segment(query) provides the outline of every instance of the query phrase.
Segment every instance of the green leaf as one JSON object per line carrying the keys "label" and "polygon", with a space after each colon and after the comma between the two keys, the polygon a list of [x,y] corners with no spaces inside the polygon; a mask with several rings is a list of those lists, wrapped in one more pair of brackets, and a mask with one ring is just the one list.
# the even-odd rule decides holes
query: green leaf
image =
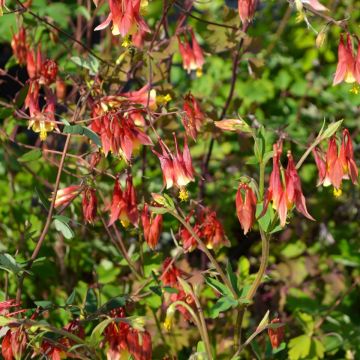
{"label": "green leaf", "polygon": [[250,263],[248,259],[246,257],[242,256],[239,260],[238,265],[238,269],[240,276],[241,279],[244,279],[248,277],[249,276],[250,268]]}
{"label": "green leaf", "polygon": [[173,288],[169,286],[165,286],[164,285],[163,290],[168,293],[175,294],[179,293],[179,290],[175,288]]}
{"label": "green leaf", "polygon": [[35,305],[44,309],[51,308],[53,305],[54,304],[50,301],[42,300],[38,300],[40,301],[34,301]]}
{"label": "green leaf", "polygon": [[55,219],[54,221],[55,229],[62,233],[65,238],[69,240],[73,238],[74,237],[74,233],[67,223],[65,223],[62,221],[58,219]]}
{"label": "green leaf", "polygon": [[94,289],[93,288],[89,288],[86,295],[85,304],[84,309],[86,313],[92,313],[96,312],[98,303],[96,294]]}
{"label": "green leaf", "polygon": [[301,324],[303,328],[305,333],[310,334],[313,332],[315,323],[313,318],[310,314],[303,312],[298,312],[297,315],[297,317]]}
{"label": "green leaf", "polygon": [[238,306],[238,302],[234,299],[230,297],[226,296],[219,298],[218,300],[214,306],[209,310],[209,313],[211,318],[217,318],[221,312],[223,312],[229,309],[234,307],[234,308]]}
{"label": "green leaf", "polygon": [[42,155],[42,153],[40,149],[35,149],[23,154],[20,158],[19,156],[18,161],[23,163],[28,162],[34,161],[40,159]]}
{"label": "green leaf", "polygon": [[291,360],[306,359],[310,353],[311,343],[311,338],[307,335],[302,335],[295,338],[291,339],[288,345],[289,347],[289,353],[288,351],[289,359]]}
{"label": "green leaf", "polygon": [[117,297],[110,299],[103,307],[106,312],[108,312],[116,308],[125,306],[126,304],[126,296],[117,296]]}
{"label": "green leaf", "polygon": [[312,357],[318,359],[323,359],[325,350],[324,346],[318,339],[314,338],[312,339],[311,348],[311,355],[315,355]]}
{"label": "green leaf", "polygon": [[217,280],[211,277],[207,276],[205,276],[205,282],[214,289],[221,294],[224,295],[228,296],[233,297],[231,292],[224,284]]}
{"label": "green leaf", "polygon": [[237,276],[234,272],[231,265],[230,261],[228,261],[226,269],[227,278],[228,277],[236,293],[239,294],[239,291],[237,283]]}
{"label": "green leaf", "polygon": [[87,59],[81,57],[75,56],[71,57],[70,59],[77,65],[84,68],[89,70],[90,75],[96,75],[99,71],[99,61],[95,57],[90,54],[89,54]]}
{"label": "green leaf", "polygon": [[336,122],[329,125],[323,133],[321,137],[323,138],[321,139],[325,139],[329,138],[334,135],[341,125],[343,121],[344,120],[340,120]]}
{"label": "green leaf", "polygon": [[66,300],[65,303],[65,305],[72,305],[74,303],[76,295],[76,290],[74,289]]}
{"label": "green leaf", "polygon": [[0,269],[2,269],[10,273],[12,273],[16,275],[21,271],[22,271],[22,266],[16,262],[15,258],[13,258],[10,254],[6,253],[1,253],[0,256]]}
{"label": "green leaf", "polygon": [[89,341],[94,347],[100,344],[102,338],[102,334],[105,329],[113,320],[114,319],[106,319],[99,323],[93,330],[90,337],[90,341]]}
{"label": "green leaf", "polygon": [[325,350],[327,352],[331,352],[339,348],[344,342],[344,341],[340,334],[334,333],[327,335],[322,339],[324,344]]}
{"label": "green leaf", "polygon": [[63,133],[67,134],[82,135],[87,137],[95,144],[99,147],[101,147],[101,141],[98,135],[90,129],[84,126],[78,125],[65,125],[63,129]]}

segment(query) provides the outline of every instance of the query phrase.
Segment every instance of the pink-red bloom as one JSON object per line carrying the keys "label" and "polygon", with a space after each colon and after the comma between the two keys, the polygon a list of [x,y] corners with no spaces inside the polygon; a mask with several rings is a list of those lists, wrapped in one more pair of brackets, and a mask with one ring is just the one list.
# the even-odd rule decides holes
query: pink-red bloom
{"label": "pink-red bloom", "polygon": [[[355,56],[351,39],[350,34],[347,34],[346,43],[344,43],[343,35],[341,35],[339,44],[338,49],[338,62],[336,71],[335,76],[333,81],[333,85],[336,85],[342,82],[352,83],[356,82],[360,83],[360,52],[358,48],[357,56]],[[360,48],[360,43],[358,47]]]}
{"label": "pink-red bloom", "polygon": [[350,179],[356,185],[358,176],[358,170],[355,161],[352,141],[348,130],[344,128],[342,140],[339,151],[335,135],[329,141],[328,148],[325,156],[320,148],[313,149],[313,153],[319,174],[319,178],[318,185],[322,185],[327,186],[332,185],[337,190],[341,189],[342,179]]}
{"label": "pink-red bloom", "polygon": [[145,85],[141,88],[141,89],[120,94],[119,97],[123,97],[127,98],[128,101],[134,104],[137,104],[142,105],[145,107],[149,106],[150,110],[155,110],[156,108],[156,90],[151,88],[149,84]]}
{"label": "pink-red bloom", "polygon": [[191,137],[196,140],[197,135],[201,128],[202,124],[205,120],[205,116],[201,110],[200,106],[198,102],[194,96],[190,93],[185,96],[183,107],[182,121],[187,135]]}
{"label": "pink-red bloom", "polygon": [[154,216],[150,212],[146,203],[145,202],[141,217],[144,233],[144,237],[146,242],[151,249],[154,249],[158,243],[160,234],[162,229],[163,218],[161,214],[157,214]]}
{"label": "pink-red bloom", "polygon": [[96,193],[95,189],[88,187],[83,192],[82,204],[84,220],[88,223],[93,223],[96,216],[97,210],[97,200]]}
{"label": "pink-red bloom", "polygon": [[164,183],[167,189],[172,188],[170,187],[174,186],[181,189],[186,186],[189,182],[194,181],[194,170],[192,164],[192,160],[186,137],[185,136],[184,143],[184,148],[182,154],[179,149],[176,137],[174,133],[174,139],[176,152],[173,155],[160,138],[159,143],[162,151],[162,155],[154,150],[153,151],[158,157],[160,161],[160,165],[162,170]]}
{"label": "pink-red bloom", "polygon": [[139,215],[137,207],[137,202],[135,189],[132,181],[132,177],[129,173],[126,180],[126,185],[124,191],[122,191],[119,181],[116,178],[113,192],[113,196],[110,211],[110,220],[108,226],[111,226],[115,221],[119,219],[124,227],[128,226],[131,222],[136,228],[138,225]]}
{"label": "pink-red bloom", "polygon": [[240,183],[238,189],[236,196],[236,213],[242,228],[245,234],[247,234],[254,224],[256,212],[256,206],[257,200],[255,195],[253,191],[250,186],[244,183]]}
{"label": "pink-red bloom", "polygon": [[21,27],[18,33],[13,35],[12,41],[11,42],[11,46],[13,50],[14,55],[17,60],[18,63],[25,66],[27,57],[28,47],[26,43],[26,31],[24,27]]}
{"label": "pink-red bloom", "polygon": [[288,164],[285,172],[284,181],[282,179],[280,168],[281,163],[280,159],[282,152],[282,144],[274,144],[273,165],[273,169],[270,176],[269,187],[266,194],[264,204],[264,208],[262,215],[265,213],[270,202],[272,202],[272,206],[278,213],[280,220],[280,226],[285,226],[288,211],[295,205],[296,209],[306,217],[309,219],[314,220],[312,216],[308,212],[306,207],[305,198],[302,192],[301,182],[297,172],[291,152],[288,152]]}
{"label": "pink-red bloom", "polygon": [[57,191],[54,205],[55,207],[56,208],[62,205],[66,206],[68,205],[80,194],[81,190],[81,186],[79,185],[74,185],[61,189]]}
{"label": "pink-red bloom", "polygon": [[192,29],[190,31],[191,45],[189,41],[186,33],[182,42],[180,36],[178,36],[178,43],[179,49],[183,62],[183,68],[189,73],[194,70],[197,70],[197,74],[200,76],[202,72],[202,68],[205,62],[203,52],[199,44],[196,39],[195,35]]}
{"label": "pink-red bloom", "polygon": [[25,331],[24,331],[22,327],[16,327],[8,330],[3,338],[1,345],[2,351],[2,355],[5,360],[10,360],[21,359],[25,350],[27,342],[27,335]]}
{"label": "pink-red bloom", "polygon": [[[278,348],[281,343],[283,339],[285,334],[285,330],[284,326],[278,326],[280,327],[272,328],[268,328],[268,334],[271,344],[272,348],[274,349]],[[276,318],[271,321],[271,324],[276,324],[280,323],[280,319],[278,318]]]}
{"label": "pink-red bloom", "polygon": [[124,36],[136,33],[138,30],[143,31],[150,32],[150,31],[146,23],[140,14],[140,10],[141,0],[109,0],[110,13],[105,21],[95,28],[95,31],[104,29],[109,26],[112,21],[112,34]]}
{"label": "pink-red bloom", "polygon": [[133,120],[129,116],[129,114],[125,114],[117,111],[115,109],[110,111],[104,111],[99,105],[95,105],[92,112],[93,120],[90,126],[92,130],[98,134],[101,139],[103,151],[106,157],[109,152],[122,157],[127,162],[129,162],[134,151],[137,151],[140,147],[140,145],[152,145],[152,142],[149,136],[143,132],[140,128],[135,125]]}
{"label": "pink-red bloom", "polygon": [[238,0],[238,10],[240,18],[242,22],[242,23],[246,23],[251,22],[254,16],[256,9],[258,0]]}
{"label": "pink-red bloom", "polygon": [[312,8],[315,10],[320,11],[328,11],[328,8],[327,8],[323,5],[317,0],[302,0],[300,1],[304,4],[307,4]]}

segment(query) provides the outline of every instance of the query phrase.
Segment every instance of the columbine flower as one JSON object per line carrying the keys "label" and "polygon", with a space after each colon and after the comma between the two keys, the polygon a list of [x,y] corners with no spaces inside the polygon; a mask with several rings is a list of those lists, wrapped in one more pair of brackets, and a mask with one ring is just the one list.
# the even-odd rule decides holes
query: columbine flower
{"label": "columbine flower", "polygon": [[140,331],[136,329],[129,329],[126,340],[129,352],[133,356],[134,360],[152,360],[152,345],[151,336],[149,332],[145,331]]}
{"label": "columbine flower", "polygon": [[288,152],[288,163],[283,182],[282,180],[280,168],[280,159],[282,151],[282,145],[274,144],[273,169],[270,176],[269,187],[266,194],[264,204],[264,209],[261,216],[265,214],[269,203],[271,202],[274,209],[278,212],[280,220],[280,224],[283,228],[286,224],[287,212],[295,205],[296,209],[306,217],[311,220],[314,220],[307,210],[304,196],[302,192],[301,183],[294,162],[291,152]]}
{"label": "columbine flower", "polygon": [[161,232],[163,220],[163,218],[161,214],[157,214],[153,217],[148,208],[148,206],[145,202],[144,206],[143,211],[141,216],[143,229],[144,231],[144,237],[146,242],[151,249],[154,249],[158,243],[159,237]]}
{"label": "columbine flower", "polygon": [[11,46],[13,50],[14,56],[17,60],[20,65],[25,65],[27,57],[28,47],[26,43],[26,31],[24,27],[21,27],[18,33],[13,35],[13,37],[11,41]]}
{"label": "columbine flower", "polygon": [[344,81],[347,83],[352,83],[356,82],[360,83],[360,52],[359,50],[356,59],[353,51],[353,47],[351,39],[350,34],[347,34],[346,45],[344,42],[343,35],[341,35],[338,50],[338,62],[336,71],[335,76],[333,81],[333,85],[336,85]]}
{"label": "columbine flower", "polygon": [[112,21],[112,34],[124,36],[133,34],[137,32],[138,30],[143,31],[150,32],[148,27],[144,20],[140,15],[141,0],[109,0],[110,13],[105,21],[98,26],[94,30],[96,31],[101,30],[109,26]]}
{"label": "columbine flower", "polygon": [[319,174],[318,186],[320,185],[327,186],[332,185],[334,188],[334,195],[341,195],[341,185],[343,179],[350,179],[355,184],[357,183],[358,171],[355,161],[352,141],[348,130],[344,128],[343,133],[342,142],[339,151],[335,135],[329,141],[326,155],[324,155],[320,148],[313,149],[313,153]]}
{"label": "columbine flower", "polygon": [[[257,200],[255,195],[252,189],[246,184],[240,182],[236,196],[236,212],[240,223],[245,235],[251,229],[255,221],[256,207]],[[244,192],[244,198],[242,193],[242,192]]]}
{"label": "columbine flower", "polygon": [[96,193],[95,189],[88,187],[83,192],[82,206],[83,210],[83,214],[85,221],[89,223],[93,223],[96,216],[97,210],[97,200]]}
{"label": "columbine flower", "polygon": [[242,22],[243,23],[247,23],[251,22],[254,16],[256,10],[257,4],[257,0],[238,0],[238,10],[240,18]]}
{"label": "columbine flower", "polygon": [[[273,328],[268,328],[268,333],[270,340],[272,348],[274,349],[278,348],[282,341],[284,337],[284,326],[279,326],[281,327]],[[276,318],[271,321],[271,324],[275,324],[280,323],[280,319]]]}
{"label": "columbine flower", "polygon": [[62,205],[68,205],[80,194],[81,190],[81,186],[79,185],[74,185],[61,189],[57,191],[54,205],[55,207],[56,208]]}
{"label": "columbine flower", "polygon": [[201,110],[198,102],[194,96],[190,93],[185,96],[183,107],[182,121],[187,135],[191,137],[196,140],[197,135],[201,128],[201,126],[205,119],[205,116]]}
{"label": "columbine flower", "polygon": [[46,104],[42,111],[40,110],[39,105],[39,84],[35,81],[31,81],[29,87],[28,94],[25,101],[25,107],[29,108],[30,118],[28,128],[30,128],[35,132],[40,134],[40,140],[45,141],[47,137],[47,133],[52,131],[57,128],[55,120],[55,97],[51,91],[52,90],[46,91]]}
{"label": "columbine flower", "polygon": [[26,347],[28,339],[26,333],[21,326],[16,328],[8,330],[3,338],[1,345],[2,351],[2,355],[5,360],[21,359]]}
{"label": "columbine flower", "polygon": [[42,84],[49,85],[55,82],[56,80],[58,69],[57,63],[54,60],[48,59],[42,63],[40,70],[40,76],[39,83]]}
{"label": "columbine flower", "polygon": [[183,68],[189,73],[194,70],[198,71],[197,72],[197,76],[201,76],[202,72],[202,68],[204,64],[204,58],[202,50],[196,39],[195,35],[192,29],[190,30],[191,42],[191,46],[188,40],[187,35],[184,36],[184,42],[181,41],[180,36],[178,36],[178,41],[179,49],[181,56],[183,60]]}
{"label": "columbine flower", "polygon": [[164,185],[168,189],[174,186],[178,187],[179,189],[183,189],[189,182],[194,181],[194,168],[193,170],[191,155],[188,146],[186,136],[184,142],[184,148],[182,154],[178,148],[177,139],[174,133],[174,139],[176,151],[175,154],[171,153],[169,149],[168,149],[160,138],[159,143],[162,150],[162,155],[154,150],[153,151],[159,158],[161,167],[163,174]]}
{"label": "columbine flower", "polygon": [[118,112],[114,109],[110,111],[103,111],[100,106],[95,105],[92,112],[93,120],[90,126],[92,130],[100,136],[102,144],[102,149],[106,157],[110,151],[111,152],[123,158],[127,162],[129,162],[133,153],[139,149],[141,145],[152,145],[152,142],[149,136],[143,132],[140,128],[135,125],[129,114],[123,114]]}
{"label": "columbine flower", "polygon": [[110,216],[110,220],[108,226],[111,226],[118,218],[124,227],[126,227],[131,223],[136,227],[138,226],[139,215],[137,207],[137,203],[136,194],[132,181],[132,177],[129,173],[126,180],[126,186],[124,192],[122,191],[119,182],[116,178],[113,192],[113,196],[110,210],[111,212]]}
{"label": "columbine flower", "polygon": [[140,89],[136,91],[132,91],[125,93],[120,94],[119,97],[123,97],[127,98],[128,101],[132,103],[142,105],[146,108],[148,104],[150,110],[155,110],[156,108],[156,90],[154,89],[149,89],[151,88],[149,84],[147,84]]}

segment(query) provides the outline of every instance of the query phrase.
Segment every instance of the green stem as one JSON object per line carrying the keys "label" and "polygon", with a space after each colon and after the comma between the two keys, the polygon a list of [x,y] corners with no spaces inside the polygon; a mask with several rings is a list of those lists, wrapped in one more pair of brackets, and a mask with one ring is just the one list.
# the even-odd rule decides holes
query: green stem
{"label": "green stem", "polygon": [[213,256],[204,243],[198,236],[194,231],[190,224],[184,219],[179,215],[171,209],[170,208],[169,213],[173,216],[187,229],[197,242],[199,245],[201,249],[206,255],[213,266],[214,266],[225,285],[226,285],[233,295],[236,300],[238,296],[238,295],[234,289],[230,281],[225,274],[217,261]]}

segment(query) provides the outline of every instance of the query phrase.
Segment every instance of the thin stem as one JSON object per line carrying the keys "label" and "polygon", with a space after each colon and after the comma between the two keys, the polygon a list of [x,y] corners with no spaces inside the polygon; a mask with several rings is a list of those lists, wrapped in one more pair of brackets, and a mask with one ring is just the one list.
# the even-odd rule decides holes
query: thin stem
{"label": "thin stem", "polygon": [[214,266],[225,285],[226,285],[233,295],[235,299],[239,297],[238,296],[231,283],[223,271],[221,267],[217,261],[213,256],[204,243],[198,236],[194,231],[190,224],[187,222],[179,215],[175,212],[171,210],[168,212],[175,217],[190,233],[192,235],[199,245],[201,249],[206,255],[213,266]]}
{"label": "thin stem", "polygon": [[[28,263],[25,270],[30,270],[39,253],[44,241],[50,227],[55,206],[56,195],[58,190],[62,172],[63,170],[67,152],[70,144],[71,135],[70,134],[66,136],[66,141],[63,150],[61,159],[58,170],[55,184],[52,198],[47,218],[42,232],[36,246]],[[26,275],[27,271],[24,271],[19,279],[17,292],[16,297],[16,302],[20,304],[24,279]]]}
{"label": "thin stem", "polygon": [[323,139],[323,137],[322,136],[318,136],[315,140],[305,152],[297,163],[296,166],[297,171],[302,165],[303,163],[312,151]]}

